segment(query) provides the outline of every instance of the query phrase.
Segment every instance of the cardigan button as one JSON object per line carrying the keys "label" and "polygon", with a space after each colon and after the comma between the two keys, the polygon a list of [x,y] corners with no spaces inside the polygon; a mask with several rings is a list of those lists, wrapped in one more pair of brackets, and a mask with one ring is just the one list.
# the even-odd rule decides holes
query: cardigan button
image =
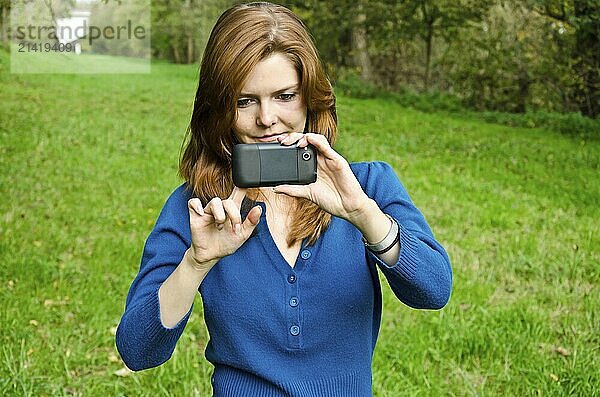
{"label": "cardigan button", "polygon": [[295,325],[294,325],[290,327],[290,334],[294,336],[296,336],[300,333],[300,329],[299,326]]}
{"label": "cardigan button", "polygon": [[299,303],[299,301],[297,297],[291,297],[289,301],[289,305],[292,307],[297,307]]}
{"label": "cardigan button", "polygon": [[287,281],[291,284],[292,284],[296,282],[296,276],[294,274],[290,274],[289,276],[288,274]]}
{"label": "cardigan button", "polygon": [[308,250],[303,250],[301,253],[301,258],[305,260],[309,259],[311,256],[311,252]]}

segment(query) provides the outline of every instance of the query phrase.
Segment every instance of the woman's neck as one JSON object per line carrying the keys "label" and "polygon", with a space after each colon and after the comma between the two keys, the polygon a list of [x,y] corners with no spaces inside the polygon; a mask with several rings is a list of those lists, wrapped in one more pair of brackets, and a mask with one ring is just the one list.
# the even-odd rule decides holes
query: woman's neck
{"label": "woman's neck", "polygon": [[260,194],[257,199],[260,201],[264,200],[266,205],[269,206],[272,211],[280,211],[290,213],[295,209],[296,201],[297,199],[294,197],[287,196],[283,194],[278,194],[274,193],[270,187],[265,188],[259,188]]}

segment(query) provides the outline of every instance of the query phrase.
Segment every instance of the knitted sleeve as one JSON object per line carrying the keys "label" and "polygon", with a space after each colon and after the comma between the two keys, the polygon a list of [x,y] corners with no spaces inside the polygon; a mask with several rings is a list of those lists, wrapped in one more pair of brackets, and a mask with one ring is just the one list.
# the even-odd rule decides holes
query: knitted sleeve
{"label": "knitted sleeve", "polygon": [[187,200],[191,197],[183,184],[171,195],[165,204],[158,219],[145,244],[139,272],[131,285],[126,301],[125,310],[116,332],[116,346],[125,364],[132,370],[140,370],[158,366],[170,358],[188,320],[191,309],[174,328],[165,328],[160,319],[160,312],[158,296],[158,289],[174,270],[180,262],[191,241]]}
{"label": "knitted sleeve", "polygon": [[403,302],[411,307],[421,309],[438,309],[443,307],[449,299],[452,287],[452,271],[448,255],[440,243],[436,241],[429,226],[421,213],[412,202],[407,192],[391,166],[384,162],[369,162],[367,167],[357,167],[355,172],[366,194],[376,202],[382,211],[395,219],[400,227],[400,249],[399,258],[396,264],[389,266],[370,251],[365,249],[369,265],[376,264],[382,271],[395,295]]}

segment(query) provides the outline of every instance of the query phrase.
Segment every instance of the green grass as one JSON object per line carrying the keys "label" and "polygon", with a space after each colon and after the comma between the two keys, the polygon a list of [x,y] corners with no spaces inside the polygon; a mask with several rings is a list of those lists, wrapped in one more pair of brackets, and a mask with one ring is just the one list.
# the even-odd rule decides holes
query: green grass
{"label": "green grass", "polygon": [[[598,223],[600,216],[600,142],[581,140],[541,129],[513,128],[412,110],[384,98],[358,99],[339,97],[340,136],[335,148],[350,161],[385,160],[392,165],[449,253],[454,269],[454,291],[448,306],[441,311],[414,311],[397,302],[384,282],[384,309],[379,342],[373,359],[375,396],[429,395],[532,396],[565,395],[591,396],[600,394],[600,293],[600,241]],[[114,374],[123,368],[114,346],[114,329],[122,313],[127,290],[138,269],[142,246],[166,197],[180,182],[176,175],[178,156],[197,83],[197,67],[153,63],[151,75],[11,75],[8,54],[0,51],[0,324],[0,395],[60,395],[102,396],[210,395],[210,366],[202,356],[207,339],[199,302],[171,360],[158,368],[122,377]]]}

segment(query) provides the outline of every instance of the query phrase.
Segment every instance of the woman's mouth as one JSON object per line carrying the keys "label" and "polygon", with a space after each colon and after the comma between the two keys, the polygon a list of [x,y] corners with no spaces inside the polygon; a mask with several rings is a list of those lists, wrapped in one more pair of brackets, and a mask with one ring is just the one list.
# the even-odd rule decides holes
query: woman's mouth
{"label": "woman's mouth", "polygon": [[261,142],[273,142],[278,140],[276,139],[280,136],[284,135],[286,133],[278,133],[280,134],[275,134],[261,137],[257,139]]}

